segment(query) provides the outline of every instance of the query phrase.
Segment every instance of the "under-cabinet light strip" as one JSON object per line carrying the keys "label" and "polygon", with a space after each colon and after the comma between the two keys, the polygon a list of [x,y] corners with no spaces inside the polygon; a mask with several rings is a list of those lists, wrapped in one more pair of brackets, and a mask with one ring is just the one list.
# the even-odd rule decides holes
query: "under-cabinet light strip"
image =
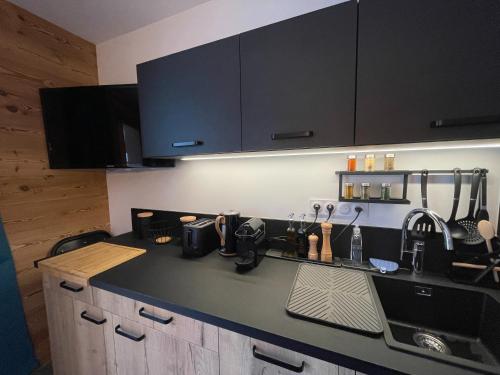
{"label": "under-cabinet light strip", "polygon": [[455,142],[433,143],[409,144],[405,145],[363,146],[352,148],[321,149],[311,150],[283,151],[248,152],[244,153],[216,154],[192,156],[181,157],[180,160],[186,161],[207,160],[234,159],[257,158],[273,157],[306,156],[343,154],[369,153],[384,152],[398,152],[419,151],[442,150],[479,149],[483,149],[500,148],[500,139],[485,141],[469,141],[465,142],[459,141]]}

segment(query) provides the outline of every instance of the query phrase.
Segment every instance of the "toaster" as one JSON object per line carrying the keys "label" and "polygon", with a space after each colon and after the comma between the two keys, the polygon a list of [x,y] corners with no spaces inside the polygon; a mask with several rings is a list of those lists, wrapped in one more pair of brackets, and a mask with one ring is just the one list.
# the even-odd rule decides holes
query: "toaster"
{"label": "toaster", "polygon": [[218,248],[219,246],[219,241],[217,233],[215,229],[215,223],[214,219],[202,218],[193,222],[183,225],[183,255],[187,257],[200,257],[205,255]]}

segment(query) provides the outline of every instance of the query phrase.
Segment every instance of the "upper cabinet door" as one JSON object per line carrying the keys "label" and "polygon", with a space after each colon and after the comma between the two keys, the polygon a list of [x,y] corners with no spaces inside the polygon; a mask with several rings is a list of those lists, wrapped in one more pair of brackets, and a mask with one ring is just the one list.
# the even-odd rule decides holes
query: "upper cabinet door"
{"label": "upper cabinet door", "polygon": [[500,0],[360,0],[359,11],[356,144],[374,144],[500,137]]}
{"label": "upper cabinet door", "polygon": [[357,12],[355,0],[341,4],[242,34],[240,40],[241,70],[243,150],[266,150],[345,145],[352,145],[354,141],[354,116]]}
{"label": "upper cabinet door", "polygon": [[176,156],[194,154],[241,151],[240,80],[239,37],[235,36],[138,65],[139,101],[140,105],[143,157]]}

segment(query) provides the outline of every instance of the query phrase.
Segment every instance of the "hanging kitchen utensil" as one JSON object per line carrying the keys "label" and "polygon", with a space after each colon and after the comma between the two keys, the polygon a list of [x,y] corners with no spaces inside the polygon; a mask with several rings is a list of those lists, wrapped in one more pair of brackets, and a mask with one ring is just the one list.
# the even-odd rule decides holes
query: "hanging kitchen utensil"
{"label": "hanging kitchen utensil", "polygon": [[[426,215],[422,215],[421,217],[416,220],[413,226],[411,234],[413,238],[419,239],[423,239],[430,235],[434,235],[436,232],[435,221]],[[422,170],[421,175],[421,184],[422,208],[428,208],[427,195],[428,170]]]}
{"label": "hanging kitchen utensil", "polygon": [[[474,283],[478,283],[483,277],[491,271],[495,269],[496,266],[500,264],[500,259],[496,259],[486,268],[474,279]],[[496,274],[496,272],[493,273]]]}
{"label": "hanging kitchen utensil", "polygon": [[[478,229],[481,236],[485,239],[487,247],[488,253],[493,253],[493,248],[491,240],[495,237],[495,231],[494,227],[492,223],[486,220],[483,220],[478,223]],[[500,279],[499,276],[497,272],[493,272],[494,279],[496,283],[500,283]],[[494,262],[495,258],[490,258],[490,262]]]}
{"label": "hanging kitchen utensil", "polygon": [[481,181],[480,202],[480,206],[476,212],[476,222],[478,223],[483,220],[489,220],[489,214],[487,210],[487,183],[486,170],[483,169],[481,172]]}
{"label": "hanging kitchen utensil", "polygon": [[453,238],[462,240],[466,238],[468,233],[466,229],[457,222],[456,218],[456,214],[458,209],[460,197],[462,181],[461,170],[458,168],[454,168],[454,193],[452,211],[449,219],[446,223],[450,231]]}
{"label": "hanging kitchen utensil", "polygon": [[468,232],[466,238],[463,240],[464,244],[471,245],[476,245],[485,241],[478,231],[477,224],[475,220],[474,214],[481,177],[481,169],[476,167],[473,171],[471,185],[471,191],[469,207],[468,215],[464,218],[457,220],[458,224],[462,225]]}

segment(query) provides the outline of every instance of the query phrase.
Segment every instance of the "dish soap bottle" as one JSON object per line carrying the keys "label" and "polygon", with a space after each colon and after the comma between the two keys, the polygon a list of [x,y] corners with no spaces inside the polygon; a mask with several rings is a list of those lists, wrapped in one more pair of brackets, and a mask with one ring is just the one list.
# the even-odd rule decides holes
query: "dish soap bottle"
{"label": "dish soap bottle", "polygon": [[361,232],[359,226],[356,225],[353,230],[352,236],[351,239],[351,260],[354,265],[361,265],[362,261],[362,239]]}

